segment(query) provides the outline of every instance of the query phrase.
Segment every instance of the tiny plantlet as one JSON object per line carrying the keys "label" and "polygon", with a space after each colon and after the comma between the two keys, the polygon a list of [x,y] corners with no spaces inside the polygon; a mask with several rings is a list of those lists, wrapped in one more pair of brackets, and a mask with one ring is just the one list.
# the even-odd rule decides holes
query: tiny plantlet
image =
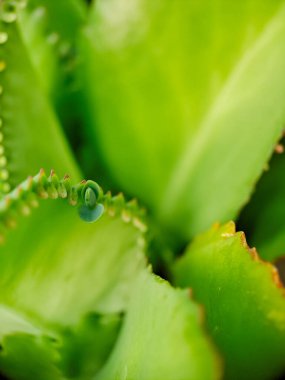
{"label": "tiny plantlet", "polygon": [[285,162],[284,147],[285,109],[285,0],[251,0],[231,1],[159,0],[0,0],[0,378],[14,380],[273,380],[285,377],[285,290],[282,282],[285,250]]}

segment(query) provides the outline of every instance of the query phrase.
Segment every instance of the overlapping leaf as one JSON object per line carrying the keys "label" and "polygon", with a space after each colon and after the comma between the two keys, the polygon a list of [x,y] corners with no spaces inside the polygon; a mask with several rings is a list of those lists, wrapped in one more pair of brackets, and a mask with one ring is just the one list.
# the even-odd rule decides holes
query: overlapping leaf
{"label": "overlapping leaf", "polygon": [[[61,182],[53,172],[48,179],[42,170],[37,177],[29,179],[2,200],[0,206],[1,236],[7,240],[0,250],[0,284],[1,290],[0,303],[13,311],[21,313],[33,323],[53,332],[58,338],[58,354],[63,362],[59,364],[71,377],[75,374],[79,377],[84,373],[97,370],[110,349],[118,331],[120,319],[108,320],[111,316],[126,310],[132,282],[145,265],[143,227],[137,205],[133,202],[126,204],[122,196],[112,198],[109,194],[103,195],[99,187],[91,182],[84,182],[76,186],[71,186],[67,176]],[[4,350],[0,360],[2,372],[13,362],[17,344],[12,344],[6,358]],[[84,348],[75,370],[71,359],[80,346],[85,346],[89,338],[92,342],[91,351]],[[59,198],[67,198],[72,205],[79,205],[83,219],[90,221],[100,218],[95,224],[83,222],[66,201]],[[48,200],[42,201],[39,209],[34,211],[26,220],[19,220],[21,214],[27,215],[41,198],[59,199],[55,201]],[[29,379],[29,372],[20,367],[23,374],[13,374],[15,379],[22,378]],[[35,365],[36,378],[41,379],[40,367]],[[106,314],[106,324],[103,319],[96,319],[96,315]],[[23,363],[27,360],[32,364],[32,357],[26,357],[23,351]],[[19,222],[17,229],[7,232]],[[87,318],[91,313],[95,316],[92,320]],[[23,345],[28,344],[24,336]],[[33,239],[27,239],[32,233]],[[102,339],[95,340],[100,335]]]}
{"label": "overlapping leaf", "polygon": [[[256,10],[256,1],[230,2],[179,2],[135,0],[97,0],[94,5],[80,45],[84,63],[77,74],[84,82],[80,107],[88,126],[87,132],[114,180],[130,193],[140,196],[161,224],[185,240],[217,219],[223,220],[235,216],[248,197],[281,134],[285,119],[285,47],[284,0],[263,1]],[[122,195],[111,197],[89,180],[72,187],[68,175],[61,180],[52,172],[48,178],[41,170],[38,176],[29,178],[0,201],[0,280],[0,372],[14,379],[127,379],[216,379],[221,377],[220,361],[201,325],[201,310],[189,297],[188,290],[173,289],[170,285],[146,270],[144,224],[136,202],[126,203]],[[55,166],[61,175],[68,171],[78,181],[79,171],[63,135],[52,105],[56,104],[61,120],[79,122],[73,119],[78,107],[65,90],[66,80],[74,80],[75,40],[84,19],[84,4],[77,0],[55,1],[30,0],[26,9],[22,0],[3,0],[0,5],[0,193],[6,193],[40,165],[47,169]],[[226,361],[226,379],[266,379],[279,375],[284,368],[285,322],[284,292],[274,267],[261,263],[255,251],[248,248],[243,234],[236,233],[233,224],[215,228],[195,240],[184,257],[175,265],[174,278],[179,285],[193,287],[195,298],[205,306],[208,327]],[[263,240],[267,222],[280,207],[282,195],[281,190],[269,211],[261,212],[261,226],[256,226]],[[283,246],[283,232],[277,232],[267,248],[267,256],[274,256]],[[40,201],[40,208],[24,221],[21,216],[27,216]],[[81,221],[66,201],[79,208]]]}
{"label": "overlapping leaf", "polygon": [[53,0],[47,2],[40,0],[29,0],[26,5],[19,10],[19,24],[23,38],[34,66],[44,88],[51,97],[57,99],[62,91],[62,82],[65,76],[64,70],[62,66],[64,61],[68,61],[65,66],[65,70],[68,70],[68,65],[73,63],[67,60],[68,56],[72,55],[70,50],[74,49],[74,44],[77,37],[77,32],[84,21],[86,12],[85,3],[81,1],[71,0],[60,2]]}
{"label": "overlapping leaf", "polygon": [[58,336],[50,331],[39,326],[35,323],[29,320],[18,311],[6,307],[1,304],[0,311],[0,341],[1,347],[0,364],[1,372],[13,379],[25,379],[38,378],[41,373],[41,379],[48,380],[56,380],[63,379],[63,375],[59,367],[59,364],[61,359],[58,350]]}
{"label": "overlapping leaf", "polygon": [[234,224],[230,223],[223,226],[215,226],[208,232],[196,238],[183,257],[178,260],[174,269],[174,278],[177,285],[184,286],[192,286],[195,298],[205,306],[207,324],[214,340],[223,354],[226,366],[225,379],[269,379],[277,377],[284,369],[285,323],[285,293],[276,270],[271,264],[263,262],[259,259],[255,249],[250,249],[247,245],[244,234],[240,232],[236,233]]}
{"label": "overlapping leaf", "polygon": [[[145,229],[136,203],[125,203],[123,196],[113,197],[103,194],[97,184],[88,181],[72,187],[67,176],[61,182],[53,172],[49,178],[41,171],[37,177],[30,178],[3,199],[0,205],[1,229],[2,239],[7,239],[0,251],[0,282],[1,292],[0,301],[9,317],[15,315],[9,322],[10,329],[3,331],[1,337],[4,349],[0,356],[0,370],[16,379],[29,379],[33,376],[38,379],[90,378],[99,370],[113,346],[121,323],[117,313],[125,311],[127,315],[122,332],[110,360],[98,376],[104,378],[118,378],[122,377],[156,379],[160,373],[165,378],[190,379],[218,379],[221,371],[218,359],[213,348],[201,327],[201,311],[189,298],[187,291],[174,290],[165,282],[145,271],[144,244],[143,234]],[[87,221],[97,220],[95,224],[87,224],[80,220],[69,205],[59,198],[66,198],[70,204],[79,207],[80,215]],[[25,220],[21,220],[21,215],[27,215],[40,199],[41,205]],[[132,342],[136,342],[136,350],[125,350]],[[32,231],[34,238],[28,242],[25,236]],[[16,230],[8,231],[18,223]],[[156,356],[159,348],[160,360]]]}
{"label": "overlapping leaf", "polygon": [[220,363],[212,346],[205,336],[201,326],[201,310],[189,297],[188,290],[184,291],[180,289],[174,289],[165,281],[145,271],[137,277],[124,325],[113,352],[100,373],[94,379],[99,380],[120,379],[131,380],[153,380],[157,379],[174,380],[199,380],[216,379],[220,378],[221,372]]}
{"label": "overlapping leaf", "polygon": [[[75,179],[79,179],[79,171],[60,128],[58,121],[44,92],[30,60],[16,20],[17,16],[16,10],[6,14],[1,7],[1,17],[0,30],[1,34],[0,57],[0,76],[1,96],[0,100],[1,148],[1,192],[6,192],[21,182],[31,173],[36,173],[40,166],[48,170],[55,166],[59,174],[63,175],[68,171]],[[3,7],[10,2],[5,1],[0,5]]]}
{"label": "overlapping leaf", "polygon": [[[283,1],[265,1],[256,8],[256,1],[228,2],[191,1],[183,2],[110,0],[94,2],[94,11],[84,35],[82,46],[82,55],[85,60],[82,70],[88,99],[90,123],[96,145],[113,177],[123,188],[137,195],[147,203],[159,220],[185,239],[216,221],[235,217],[238,211],[248,198],[281,133],[285,119],[285,77],[282,73],[285,62],[285,50],[283,42],[285,34]],[[252,143],[258,140],[253,149]]]}
{"label": "overlapping leaf", "polygon": [[75,144],[75,138],[79,136],[77,129],[79,124],[78,115],[80,112],[80,105],[78,99],[79,84],[74,74],[79,58],[76,52],[76,43],[78,32],[85,21],[86,15],[86,5],[84,1],[72,0],[60,1],[52,0],[47,2],[42,0],[29,0],[26,8],[20,12],[19,23],[23,37],[31,59],[41,82],[55,107],[64,128],[67,132],[74,146]]}

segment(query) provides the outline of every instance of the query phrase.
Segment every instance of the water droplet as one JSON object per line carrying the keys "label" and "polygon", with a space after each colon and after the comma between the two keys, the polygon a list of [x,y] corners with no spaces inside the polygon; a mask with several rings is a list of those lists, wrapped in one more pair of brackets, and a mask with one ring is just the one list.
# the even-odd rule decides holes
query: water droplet
{"label": "water droplet", "polygon": [[92,223],[96,221],[101,217],[104,212],[104,206],[101,204],[97,204],[95,208],[91,209],[91,208],[85,205],[81,206],[79,209],[79,215],[82,220],[89,223]]}
{"label": "water droplet", "polygon": [[6,69],[6,65],[5,61],[1,60],[0,61],[0,72],[2,72]]}
{"label": "water droplet", "polygon": [[8,34],[4,32],[0,32],[0,44],[3,44],[7,42],[8,38]]}

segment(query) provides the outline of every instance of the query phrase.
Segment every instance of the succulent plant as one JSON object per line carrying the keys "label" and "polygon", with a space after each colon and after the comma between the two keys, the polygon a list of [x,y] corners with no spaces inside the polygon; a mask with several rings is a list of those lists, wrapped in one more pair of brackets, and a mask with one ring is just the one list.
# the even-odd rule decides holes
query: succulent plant
{"label": "succulent plant", "polygon": [[282,281],[285,247],[285,161],[282,142],[285,123],[285,0],[238,1],[154,0],[0,0],[0,372],[3,379],[20,380],[207,380],[224,379],[263,380],[276,379],[285,373],[285,292]]}

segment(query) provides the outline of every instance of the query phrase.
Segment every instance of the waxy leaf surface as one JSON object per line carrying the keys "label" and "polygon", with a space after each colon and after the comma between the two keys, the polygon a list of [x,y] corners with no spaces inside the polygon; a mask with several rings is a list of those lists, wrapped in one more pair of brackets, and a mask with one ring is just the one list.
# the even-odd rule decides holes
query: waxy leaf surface
{"label": "waxy leaf surface", "polygon": [[[109,194],[104,195],[98,186],[89,180],[72,187],[68,177],[60,181],[53,172],[48,178],[42,170],[37,177],[29,178],[0,202],[1,239],[6,241],[0,249],[0,303],[13,310],[19,311],[30,320],[41,326],[54,332],[62,346],[64,361],[61,365],[67,373],[79,376],[83,373],[89,373],[91,368],[97,370],[110,349],[117,334],[120,319],[110,324],[101,324],[95,319],[84,321],[90,315],[95,314],[115,315],[126,310],[129,301],[131,285],[145,265],[144,248],[144,225],[137,205],[132,202],[126,203],[122,196],[113,197]],[[103,213],[95,223],[83,222],[69,203],[80,208],[87,205],[91,207],[103,206]],[[73,358],[81,343],[84,348],[89,334],[91,340],[100,334],[103,339],[92,341],[95,348],[78,359],[77,366],[73,370]],[[41,206],[25,219],[20,215],[28,215],[39,201]],[[93,198],[85,195],[91,191],[97,192]],[[11,355],[15,354],[11,347],[11,353],[6,359],[12,363]],[[28,374],[22,369],[24,378],[29,379]],[[31,233],[34,238],[26,240]],[[5,357],[4,364],[1,368],[5,372]],[[41,375],[37,375],[37,379],[42,379]]]}
{"label": "waxy leaf surface", "polygon": [[3,192],[15,187],[29,175],[38,171],[40,166],[48,170],[56,167],[59,174],[63,175],[67,172],[73,176],[75,180],[79,180],[79,170],[73,158],[72,154],[63,134],[55,114],[41,85],[29,57],[19,29],[17,22],[9,23],[0,21],[0,31],[7,36],[7,41],[0,45],[0,66],[2,70],[0,74],[0,84],[2,91],[0,99],[1,139],[1,152],[4,166],[1,170],[0,178],[2,183],[10,187],[4,186]]}
{"label": "waxy leaf surface", "polygon": [[77,33],[85,19],[86,9],[84,1],[71,0],[61,1],[53,0],[49,1],[37,0],[29,0],[26,7],[18,10],[18,16],[21,33],[27,48],[30,57],[40,79],[41,83],[48,94],[53,98],[57,99],[63,90],[61,87],[67,71],[72,62],[67,58],[71,55],[71,50],[74,49],[74,44],[77,37]]}
{"label": "waxy leaf surface", "polygon": [[248,198],[281,133],[285,119],[285,73],[285,46],[284,1],[265,1],[257,7],[255,1],[230,2],[190,1],[155,1],[100,0],[93,3],[94,10],[82,39],[81,48],[84,61],[81,69],[90,120],[89,128],[93,133],[94,143],[111,175],[123,189],[140,197],[150,208],[160,222],[185,239],[209,226],[217,220],[224,221],[234,217]]}
{"label": "waxy leaf surface", "polygon": [[99,380],[138,380],[155,380],[159,379],[172,380],[198,380],[219,379],[221,370],[219,359],[202,328],[202,310],[190,299],[188,291],[173,288],[165,281],[144,270],[137,278],[123,327],[113,352],[102,370],[94,379]]}
{"label": "waxy leaf surface", "polygon": [[194,298],[204,305],[207,323],[213,338],[225,359],[225,379],[267,379],[276,378],[284,369],[285,325],[285,293],[275,268],[270,264],[260,260],[255,249],[250,249],[247,245],[244,234],[240,232],[236,233],[234,224],[230,223],[221,227],[215,226],[209,231],[197,237],[187,250],[184,256],[178,260],[174,268],[174,282],[180,286],[190,286],[193,290]]}

